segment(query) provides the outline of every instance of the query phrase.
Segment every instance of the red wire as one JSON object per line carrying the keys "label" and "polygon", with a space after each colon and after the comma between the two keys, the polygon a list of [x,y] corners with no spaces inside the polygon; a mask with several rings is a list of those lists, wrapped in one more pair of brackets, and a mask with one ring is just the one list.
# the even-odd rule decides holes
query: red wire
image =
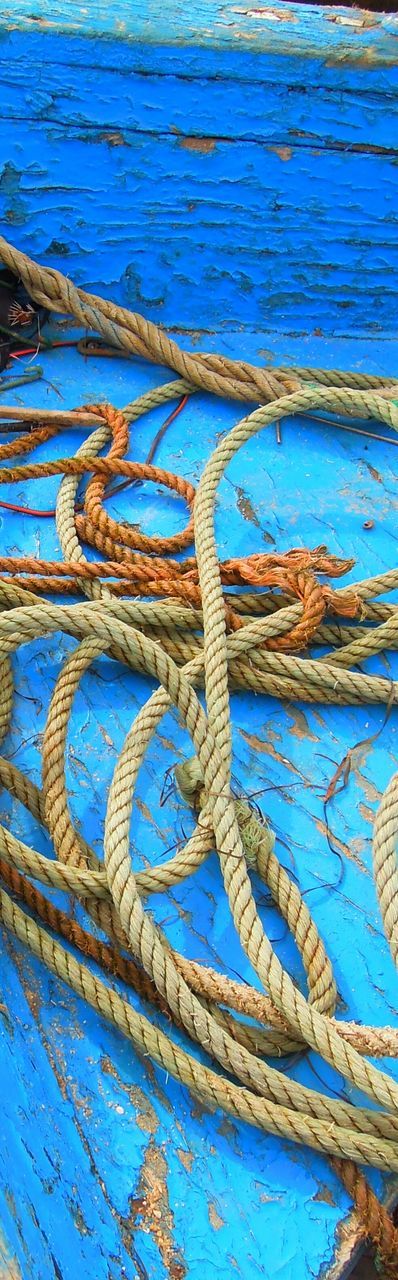
{"label": "red wire", "polygon": [[28,349],[18,350],[10,353],[10,358],[13,359],[37,353],[41,351],[51,350],[55,348],[59,348],[76,347],[78,339],[74,340],[66,340],[54,342],[48,347],[38,347],[36,346]]}
{"label": "red wire", "polygon": [[19,350],[10,354],[10,358],[14,359],[17,358],[28,355],[33,354],[37,351],[37,348],[31,348],[27,349]]}
{"label": "red wire", "polygon": [[1,508],[17,513],[38,517],[55,517],[56,513],[55,509],[51,510],[40,510],[22,506],[21,505],[9,503],[1,500],[0,505]]}

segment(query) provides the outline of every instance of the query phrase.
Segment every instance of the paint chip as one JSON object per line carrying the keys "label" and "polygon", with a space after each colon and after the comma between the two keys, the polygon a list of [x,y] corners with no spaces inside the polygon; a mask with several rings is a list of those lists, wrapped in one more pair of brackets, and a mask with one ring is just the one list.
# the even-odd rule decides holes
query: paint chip
{"label": "paint chip", "polygon": [[213,138],[190,137],[186,137],[180,140],[179,145],[189,151],[204,154],[209,154],[215,150],[216,142]]}
{"label": "paint chip", "polygon": [[219,1231],[225,1224],[224,1220],[219,1213],[213,1201],[208,1203],[208,1211],[210,1223],[214,1230]]}
{"label": "paint chip", "polygon": [[270,150],[277,154],[282,161],[286,162],[290,160],[292,156],[292,148],[288,146],[271,146]]}

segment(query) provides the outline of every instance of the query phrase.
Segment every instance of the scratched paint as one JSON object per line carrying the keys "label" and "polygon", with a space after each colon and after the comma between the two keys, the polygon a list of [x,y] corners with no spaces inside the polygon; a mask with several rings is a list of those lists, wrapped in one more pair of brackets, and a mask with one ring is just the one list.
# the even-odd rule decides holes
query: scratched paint
{"label": "scratched paint", "polygon": [[[0,1187],[0,1219],[9,1254],[25,1280],[75,1280],[77,1270],[107,1279],[200,1280],[206,1267],[225,1279],[252,1271],[268,1280],[300,1280],[328,1275],[349,1203],[325,1160],[197,1107],[186,1091],[135,1055],[131,1047],[3,934],[1,988],[6,1011],[1,1017],[0,1052],[1,1098],[0,1169],[8,1172]],[[279,855],[310,894],[311,908],[334,961],[342,1016],[393,1023],[398,1015],[396,977],[382,934],[370,869],[371,818],[382,789],[398,763],[394,716],[373,747],[357,754],[348,790],[336,799],[330,814],[334,842],[343,857],[344,877],[337,891],[321,887],[339,880],[340,864],[324,838],[322,796],[338,761],[353,744],[382,725],[383,709],[283,707],[271,700],[240,694],[233,696],[235,785],[253,794],[276,831]],[[339,555],[349,549],[357,558],[360,577],[395,563],[395,449],[304,423],[285,422],[281,449],[271,428],[251,443],[230,468],[220,491],[217,526],[220,554],[243,554],[264,547],[326,543]],[[124,735],[151,684],[108,662],[95,664],[75,701],[66,759],[71,810],[84,835],[101,851],[106,792]],[[181,889],[150,904],[173,944],[196,958],[252,979],[228,917],[215,858]],[[167,717],[142,769],[132,831],[133,863],[159,859],[190,827],[190,817],[175,792],[161,805],[162,782],[171,761],[186,758],[190,743],[172,715]],[[39,781],[39,746],[51,689],[68,643],[53,637],[21,651],[15,662],[18,696],[7,748],[19,766]],[[136,362],[83,362],[67,351],[46,356],[47,375],[69,404],[103,395],[120,404],[167,375]],[[237,421],[238,407],[197,396],[163,442],[158,461],[195,476],[219,434]],[[283,362],[326,363],[394,372],[393,344],[287,340],[267,345],[268,354]],[[150,491],[120,496],[116,510],[148,529],[181,527],[184,511],[171,498],[154,507]],[[10,552],[20,545],[41,555],[57,553],[57,540],[51,524],[2,516],[0,543]],[[256,885],[264,921],[282,959],[305,991],[301,962],[264,890]],[[29,843],[46,852],[48,844],[34,822],[2,794],[0,820],[12,817],[13,828]],[[247,358],[263,355],[253,336],[216,337],[210,345]],[[343,1087],[330,1070],[311,1058],[293,1074],[315,1088],[319,1085],[314,1066],[329,1091]],[[142,459],[162,414],[160,410],[134,428],[133,454]],[[44,481],[35,490],[37,505],[51,502],[57,482]],[[370,507],[375,523],[371,535],[361,527]],[[52,408],[60,402],[50,384],[44,398]],[[44,390],[29,389],[29,400],[40,405]],[[26,500],[33,490],[21,487],[17,497]]]}

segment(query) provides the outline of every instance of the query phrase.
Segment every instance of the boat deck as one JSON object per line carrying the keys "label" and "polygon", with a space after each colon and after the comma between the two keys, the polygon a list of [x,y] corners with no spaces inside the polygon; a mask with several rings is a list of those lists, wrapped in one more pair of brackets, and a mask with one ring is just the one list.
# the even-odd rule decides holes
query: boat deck
{"label": "boat deck", "polygon": [[[221,1280],[250,1275],[272,1280],[335,1280],[347,1274],[361,1239],[348,1199],[326,1159],[206,1111],[66,989],[4,931],[1,940],[0,1090],[1,1096],[0,1167],[7,1165],[7,1181],[0,1184],[0,1275],[31,1280],[74,1280],[77,1274],[101,1280],[200,1280],[207,1269]],[[357,752],[348,785],[328,806],[329,844],[325,824],[324,798],[328,783],[347,750],[382,727],[386,708],[284,705],[267,697],[233,693],[234,785],[257,802],[276,832],[279,857],[309,896],[308,901],[335,968],[341,1016],[375,1024],[395,1023],[398,1013],[397,977],[383,933],[371,870],[371,823],[380,794],[397,766],[398,748],[395,711],[373,744]],[[326,543],[332,552],[357,559],[351,580],[385,570],[397,562],[396,447],[297,418],[283,422],[281,446],[272,427],[253,440],[231,465],[220,491],[216,525],[221,556]],[[149,689],[149,682],[104,659],[89,671],[76,698],[67,755],[70,806],[79,828],[100,855],[107,790],[126,731]],[[151,908],[174,945],[193,958],[255,982],[233,928],[215,855],[180,889],[152,899]],[[40,358],[47,380],[13,394],[16,401],[59,409],[106,398],[120,407],[144,390],[170,378],[168,372],[135,361],[82,359],[75,351],[53,351]],[[164,794],[165,772],[192,749],[174,714],[168,714],[152,744],[140,777],[132,833],[135,867],[163,859],[191,828],[191,816],[173,787]],[[200,346],[253,360],[345,367],[380,374],[395,374],[395,343],[381,340],[261,339],[261,335],[226,333],[200,339]],[[52,687],[69,642],[56,636],[20,650],[14,662],[17,693],[6,753],[36,781],[40,782],[40,744]],[[198,394],[169,429],[157,455],[159,463],[195,480],[218,438],[241,417],[242,407]],[[113,511],[151,532],[180,529],[186,514],[175,497],[144,487],[113,499]],[[0,539],[5,554],[59,555],[54,521],[0,513]],[[295,948],[260,884],[255,885],[263,919],[280,957],[304,991],[304,976]],[[294,1078],[348,1098],[354,1093],[311,1053],[290,1069]],[[0,820],[43,853],[50,847],[32,819],[2,791]],[[57,479],[4,488],[0,498],[46,508],[54,503]],[[162,409],[141,420],[131,430],[131,456],[142,461],[165,413]],[[71,452],[80,437],[75,432],[37,450],[37,458]],[[372,1185],[390,1202],[398,1191],[398,1181],[371,1174]],[[398,676],[396,655],[368,667]]]}

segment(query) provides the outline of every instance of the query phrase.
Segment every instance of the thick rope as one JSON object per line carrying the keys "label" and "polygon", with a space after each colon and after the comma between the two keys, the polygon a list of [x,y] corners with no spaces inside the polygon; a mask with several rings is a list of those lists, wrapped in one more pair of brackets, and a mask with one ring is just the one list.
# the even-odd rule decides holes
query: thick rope
{"label": "thick rope", "polygon": [[[56,522],[64,561],[40,561],[28,556],[0,557],[0,741],[8,732],[13,706],[12,653],[21,645],[60,630],[78,641],[55,683],[44,734],[42,790],[38,789],[8,761],[0,757],[0,781],[45,826],[53,841],[55,859],[46,859],[0,826],[0,877],[10,892],[0,891],[0,915],[5,924],[80,994],[203,1101],[271,1132],[302,1142],[330,1155],[355,1203],[388,1277],[398,1274],[398,1235],[355,1162],[398,1171],[398,1087],[390,1074],[367,1060],[398,1055],[398,1029],[365,1027],[335,1018],[336,991],[331,964],[307,905],[277,857],[271,831],[231,788],[230,688],[245,688],[287,698],[334,703],[398,702],[398,683],[352,670],[372,654],[398,647],[398,607],[374,598],[398,586],[398,569],[341,591],[319,581],[319,575],[338,576],[352,566],[318,549],[218,561],[214,530],[214,507],[218,485],[231,458],[257,431],[285,417],[318,409],[376,419],[398,429],[398,382],[310,369],[265,370],[216,356],[186,355],[157,326],[75,288],[58,273],[38,266],[0,239],[0,256],[22,278],[33,298],[51,309],[72,313],[81,325],[98,329],[111,344],[172,367],[182,378],[145,395],[121,412],[106,404],[85,407],[92,421],[102,421],[73,456],[43,463],[8,464],[57,434],[55,418],[0,448],[0,483],[60,475]],[[158,687],[137,715],[119,756],[108,799],[103,863],[74,828],[69,810],[64,755],[75,695],[90,665],[105,653],[153,679]],[[262,990],[190,961],[173,949],[144,906],[150,893],[165,892],[201,867],[214,846],[218,853],[231,914],[242,945],[258,976]],[[150,408],[200,387],[224,396],[263,403],[222,440],[204,470],[197,493],[187,481],[156,466],[128,461],[129,424]],[[191,735],[194,756],[176,772],[179,790],[198,815],[193,837],[167,861],[135,874],[131,863],[129,833],[136,778],[151,739],[171,704]],[[184,532],[164,539],[111,518],[105,504],[109,479],[117,476],[164,485],[187,504],[189,515]],[[398,953],[398,780],[393,778],[381,803],[375,822],[374,869],[383,922],[394,960]],[[311,1047],[369,1099],[372,1105],[358,1107],[297,1084],[266,1059]],[[258,914],[250,877],[254,869],[269,890],[299,949],[307,979],[308,998],[297,989],[273,950]],[[52,935],[137,992],[156,1014],[168,1016],[167,1031],[133,1008]],[[33,883],[74,894],[110,940],[104,943],[60,910]],[[218,1065],[216,1073],[173,1039],[170,1019]],[[50,591],[87,597],[84,604],[59,606],[37,597]],[[78,484],[87,476],[82,513],[76,509]],[[194,691],[205,685],[206,714]],[[188,550],[194,538],[196,555],[170,558]],[[103,558],[86,560],[86,545]],[[319,643],[330,648],[326,657],[315,654]]]}

